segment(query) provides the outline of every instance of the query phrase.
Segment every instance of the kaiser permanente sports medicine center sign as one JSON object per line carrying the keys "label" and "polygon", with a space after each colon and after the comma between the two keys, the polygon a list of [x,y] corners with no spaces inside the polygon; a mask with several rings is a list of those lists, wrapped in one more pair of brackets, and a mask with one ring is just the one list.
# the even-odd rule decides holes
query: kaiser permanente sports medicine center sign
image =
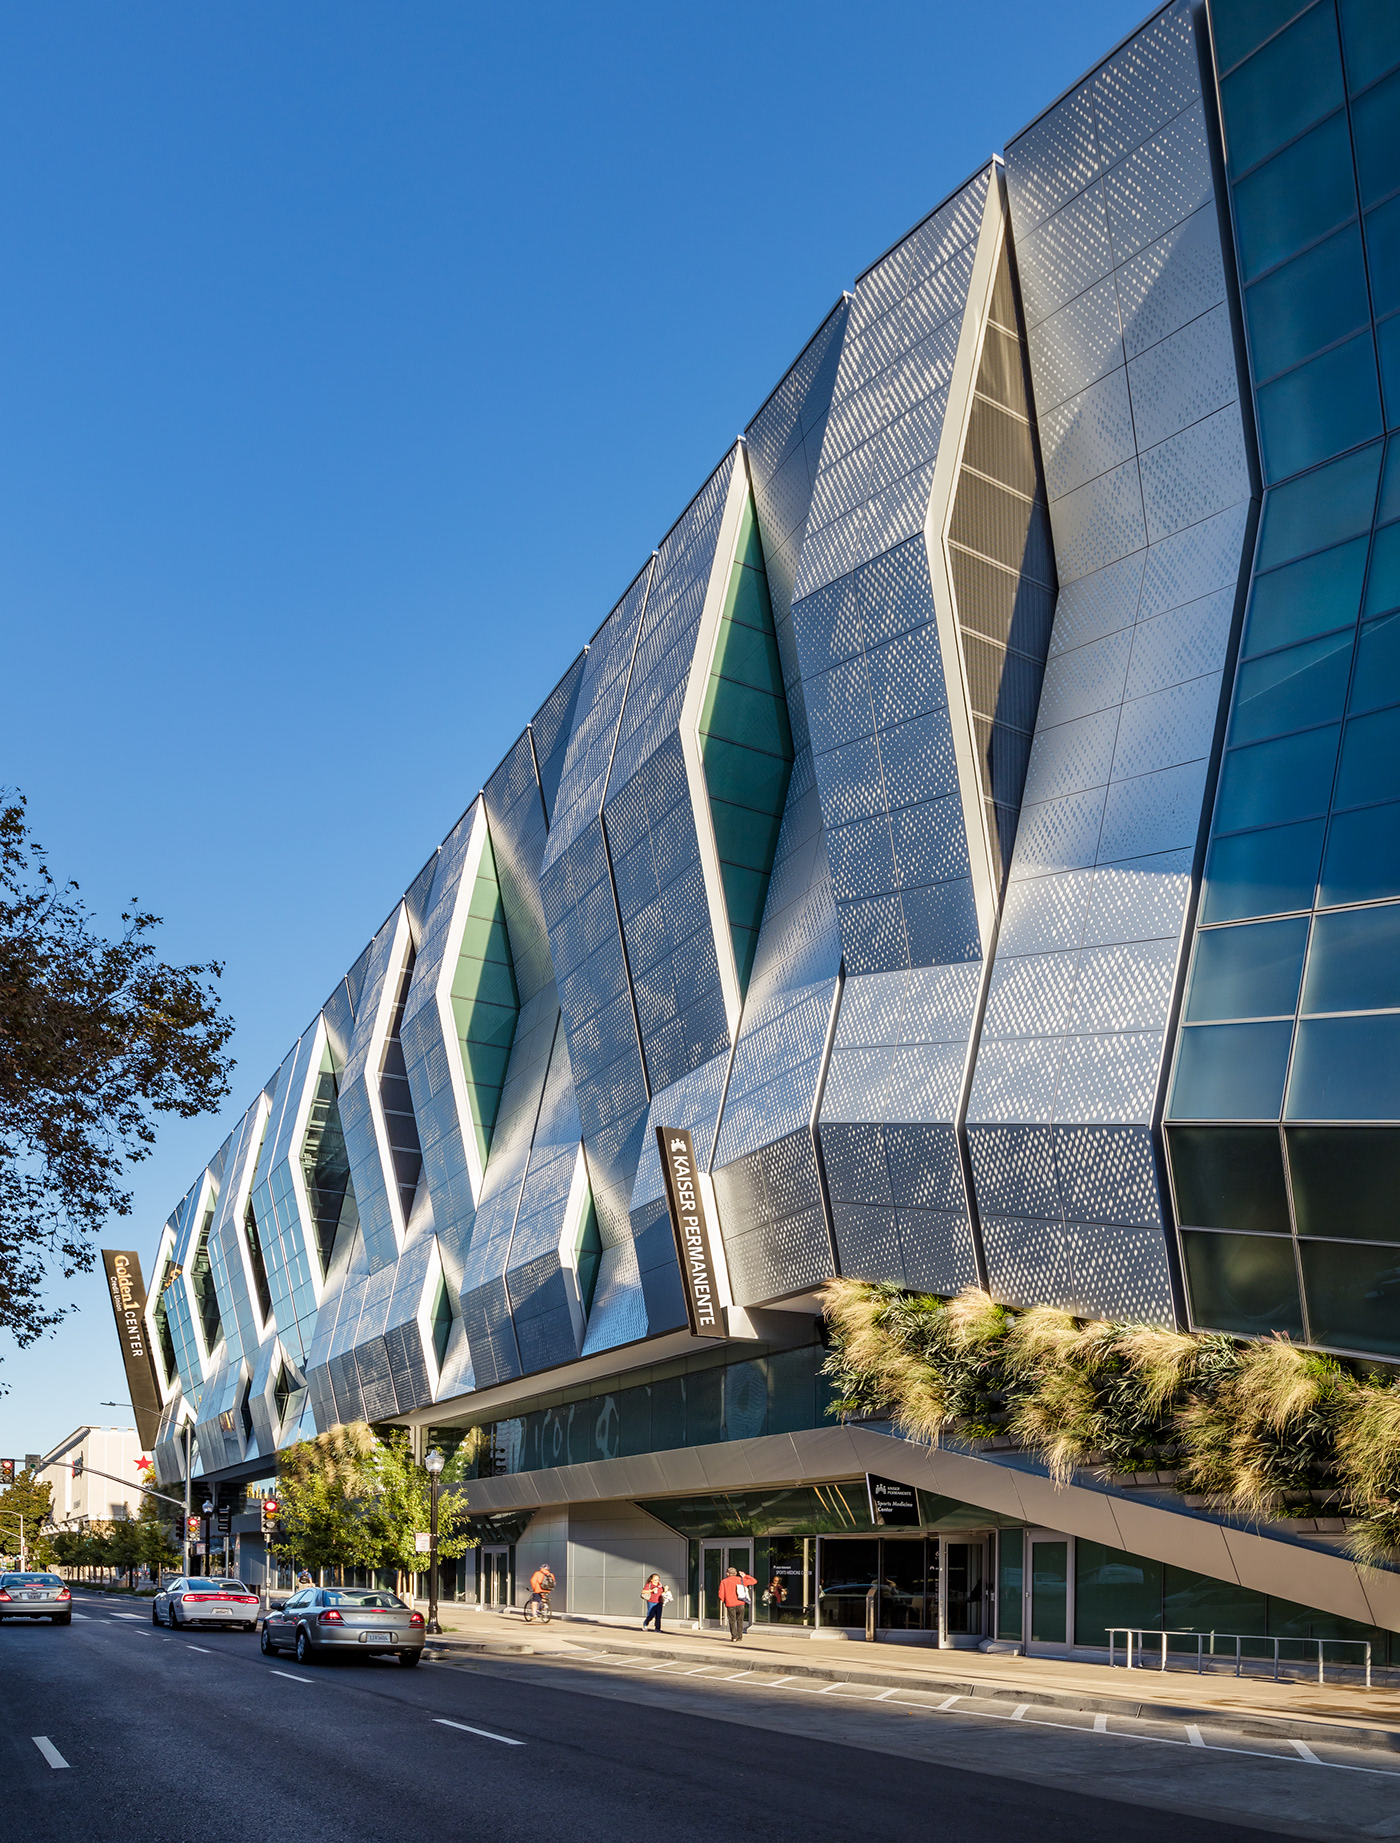
{"label": "kaiser permanente sports medicine center sign", "polygon": [[658,1127],[656,1131],[678,1259],[683,1280],[690,1329],[693,1336],[724,1339],[727,1335],[715,1277],[709,1233],[699,1187],[692,1138],[688,1129]]}

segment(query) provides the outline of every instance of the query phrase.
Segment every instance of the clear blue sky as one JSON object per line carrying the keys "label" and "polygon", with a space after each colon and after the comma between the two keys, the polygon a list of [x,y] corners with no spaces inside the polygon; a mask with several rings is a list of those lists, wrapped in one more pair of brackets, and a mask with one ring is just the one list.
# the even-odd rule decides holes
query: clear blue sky
{"label": "clear blue sky", "polygon": [[[851,278],[1139,21],[1138,0],[1006,0],[996,10],[939,0],[489,7],[460,3],[67,4],[0,8],[0,598],[5,686],[0,779],[26,791],[36,834],[110,925],[133,893],[163,916],[166,958],[223,960],[239,1068],[222,1118],[163,1124],[154,1157],[132,1171],[137,1211],[104,1239],[149,1255],[170,1209],[701,480]],[[28,1353],[0,1343],[0,1455],[46,1448],[77,1422],[128,1419],[98,1404],[127,1394],[100,1276],[59,1289],[82,1310]]]}

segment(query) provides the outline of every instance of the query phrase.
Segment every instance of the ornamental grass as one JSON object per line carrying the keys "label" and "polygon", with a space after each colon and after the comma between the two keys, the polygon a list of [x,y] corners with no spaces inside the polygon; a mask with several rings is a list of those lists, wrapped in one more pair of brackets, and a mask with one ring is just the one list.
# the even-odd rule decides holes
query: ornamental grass
{"label": "ornamental grass", "polygon": [[949,1300],[878,1284],[833,1279],[823,1292],[831,1349],[824,1368],[837,1390],[833,1411],[846,1418],[887,1417],[908,1437],[936,1445],[946,1434],[972,1441],[1002,1437],[1039,1457],[1058,1484],[1082,1467],[1104,1475],[1152,1472],[1185,1493],[1250,1519],[1320,1515],[1347,1518],[1350,1551],[1363,1562],[1400,1562],[1400,1382],[1384,1371],[1356,1366],[1300,1348],[1281,1335],[1247,1343],[1221,1334],[1183,1332],[1154,1325],[1080,1319],[1049,1305],[1013,1311],[974,1287]]}

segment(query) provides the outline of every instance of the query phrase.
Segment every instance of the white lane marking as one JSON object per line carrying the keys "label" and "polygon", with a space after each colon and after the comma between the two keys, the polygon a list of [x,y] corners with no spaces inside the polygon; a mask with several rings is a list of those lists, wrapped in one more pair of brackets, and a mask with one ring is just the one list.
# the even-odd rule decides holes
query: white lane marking
{"label": "white lane marking", "polygon": [[1025,1704],[1017,1705],[1010,1719],[1016,1721],[1023,1720],[1031,1705]]}
{"label": "white lane marking", "polygon": [[1205,1746],[1199,1726],[1186,1724],[1186,1733],[1191,1746],[1200,1748]]}
{"label": "white lane marking", "polygon": [[80,1620],[89,1620],[94,1616],[84,1613],[75,1611],[72,1616]]}
{"label": "white lane marking", "polygon": [[69,1765],[47,1736],[34,1736],[32,1740],[52,1769],[68,1769]]}
{"label": "white lane marking", "polygon": [[837,1681],[827,1685],[816,1693],[825,1695],[846,1687],[844,1683]]}
{"label": "white lane marking", "polygon": [[1293,1738],[1290,1743],[1302,1758],[1309,1763],[1321,1765],[1323,1763],[1308,1745],[1300,1739]]}
{"label": "white lane marking", "polygon": [[314,1682],[314,1679],[304,1679],[279,1670],[273,1669],[270,1674],[276,1675],[285,1679],[299,1683],[308,1684]]}
{"label": "white lane marking", "polygon": [[742,1672],[732,1673],[718,1680],[727,1681],[736,1681],[753,1674],[751,1670]]}
{"label": "white lane marking", "polygon": [[187,1648],[205,1655],[209,1655],[213,1654],[207,1648],[198,1646],[187,1642],[186,1647]]}
{"label": "white lane marking", "polygon": [[961,1699],[958,1695],[952,1695],[936,1705],[937,1710],[942,1711],[946,1711]]}
{"label": "white lane marking", "polygon": [[1101,1713],[1094,1716],[1094,1727],[1093,1731],[1098,1734],[1103,1734],[1107,1733],[1107,1724],[1108,1718],[1106,1714]]}
{"label": "white lane marking", "polygon": [[708,1664],[704,1664],[685,1671],[681,1673],[690,1676],[706,1674],[714,1667]]}
{"label": "white lane marking", "polygon": [[895,1689],[891,1687],[880,1692],[873,1700],[884,1701],[895,1694]]}
{"label": "white lane marking", "polygon": [[138,1619],[142,1616],[134,1613],[124,1612],[114,1612],[108,1615],[113,1619],[130,1620]]}
{"label": "white lane marking", "polygon": [[518,1746],[528,1744],[522,1741],[445,1718],[433,1718],[438,1725],[445,1725],[508,1745]]}

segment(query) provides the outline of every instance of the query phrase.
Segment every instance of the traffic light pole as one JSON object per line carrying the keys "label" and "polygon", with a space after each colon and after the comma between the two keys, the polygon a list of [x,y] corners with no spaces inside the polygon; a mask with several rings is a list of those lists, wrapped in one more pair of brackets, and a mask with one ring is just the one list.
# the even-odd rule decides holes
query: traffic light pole
{"label": "traffic light pole", "polygon": [[182,1525],[182,1574],[188,1577],[190,1560],[189,1549],[189,1531],[191,1511],[191,1444],[192,1424],[186,1420],[184,1428],[185,1442],[184,1493],[184,1513]]}

